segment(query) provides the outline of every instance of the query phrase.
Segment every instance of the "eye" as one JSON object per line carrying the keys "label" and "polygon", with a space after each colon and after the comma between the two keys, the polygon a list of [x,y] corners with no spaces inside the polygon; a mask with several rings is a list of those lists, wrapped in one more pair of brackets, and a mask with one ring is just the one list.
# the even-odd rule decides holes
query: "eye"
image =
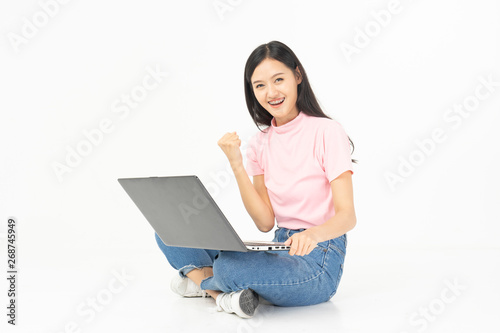
{"label": "eye", "polygon": [[259,84],[255,86],[256,89],[264,85],[261,84]]}
{"label": "eye", "polygon": [[280,81],[284,81],[283,80],[282,78],[278,78],[277,77],[276,82]]}

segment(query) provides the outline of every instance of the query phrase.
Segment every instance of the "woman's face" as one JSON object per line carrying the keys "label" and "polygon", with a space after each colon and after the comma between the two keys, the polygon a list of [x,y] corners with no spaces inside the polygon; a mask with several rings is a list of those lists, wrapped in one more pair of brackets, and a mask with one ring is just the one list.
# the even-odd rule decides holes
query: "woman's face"
{"label": "woman's face", "polygon": [[254,93],[260,105],[270,113],[276,120],[276,125],[279,126],[295,118],[298,114],[298,110],[296,106],[297,96],[297,87],[301,82],[301,78],[298,78],[292,70],[279,61],[272,59],[265,59],[257,66],[251,78],[251,81]]}

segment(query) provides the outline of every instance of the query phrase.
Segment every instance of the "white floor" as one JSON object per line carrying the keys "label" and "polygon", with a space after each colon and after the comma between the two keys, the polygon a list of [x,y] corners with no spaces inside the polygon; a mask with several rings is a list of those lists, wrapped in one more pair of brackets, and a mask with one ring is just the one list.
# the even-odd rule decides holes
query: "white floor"
{"label": "white floor", "polygon": [[48,268],[41,263],[25,262],[19,278],[18,325],[14,328],[2,321],[2,332],[198,332],[274,332],[281,330],[296,332],[311,332],[326,329],[330,332],[454,332],[500,332],[500,249],[471,249],[421,250],[351,249],[347,256],[344,275],[337,293],[330,302],[310,307],[283,308],[261,304],[254,318],[245,321],[234,315],[216,312],[213,299],[184,299],[172,293],[169,288],[170,278],[176,273],[168,264],[159,250],[140,255],[87,254],[59,268]]}

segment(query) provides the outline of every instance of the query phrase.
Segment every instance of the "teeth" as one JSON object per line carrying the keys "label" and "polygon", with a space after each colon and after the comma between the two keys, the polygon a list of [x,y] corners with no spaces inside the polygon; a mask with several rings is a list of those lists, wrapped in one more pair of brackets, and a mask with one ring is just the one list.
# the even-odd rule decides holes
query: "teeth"
{"label": "teeth", "polygon": [[269,104],[276,105],[282,103],[284,101],[284,97],[283,99],[275,101],[270,101]]}

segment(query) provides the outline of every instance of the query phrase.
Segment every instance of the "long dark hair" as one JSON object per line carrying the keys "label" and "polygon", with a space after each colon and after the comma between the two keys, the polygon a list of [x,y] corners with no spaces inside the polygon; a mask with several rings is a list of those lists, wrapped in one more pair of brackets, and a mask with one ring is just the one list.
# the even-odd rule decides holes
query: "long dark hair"
{"label": "long dark hair", "polygon": [[[272,115],[260,105],[255,96],[251,82],[251,78],[256,67],[265,59],[274,59],[282,63],[295,73],[297,66],[303,81],[297,86],[297,100],[296,105],[299,111],[311,116],[332,119],[323,112],[312,90],[305,70],[295,54],[288,46],[278,41],[272,41],[258,46],[250,55],[246,63],[244,74],[244,84],[246,103],[251,117],[259,130],[262,131],[259,125],[271,126]],[[354,150],[354,144],[348,136],[349,141],[353,148],[351,155]],[[352,159],[352,162],[357,163],[357,160]]]}

